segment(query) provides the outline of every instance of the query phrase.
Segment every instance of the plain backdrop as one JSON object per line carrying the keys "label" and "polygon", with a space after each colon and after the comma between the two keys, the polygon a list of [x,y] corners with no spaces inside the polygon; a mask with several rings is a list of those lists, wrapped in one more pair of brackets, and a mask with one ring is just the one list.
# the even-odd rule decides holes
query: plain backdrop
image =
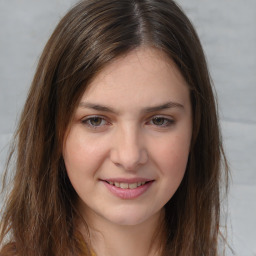
{"label": "plain backdrop", "polygon": [[[219,104],[224,143],[231,169],[232,179],[229,196],[228,217],[229,241],[234,251],[233,255],[246,256],[256,256],[256,250],[256,0],[178,0],[179,5],[183,8],[192,21],[196,28],[203,44],[212,76],[218,95]],[[0,173],[2,172],[9,144],[12,136],[37,64],[39,57],[48,38],[62,16],[76,1],[72,0],[0,0],[0,145]]]}

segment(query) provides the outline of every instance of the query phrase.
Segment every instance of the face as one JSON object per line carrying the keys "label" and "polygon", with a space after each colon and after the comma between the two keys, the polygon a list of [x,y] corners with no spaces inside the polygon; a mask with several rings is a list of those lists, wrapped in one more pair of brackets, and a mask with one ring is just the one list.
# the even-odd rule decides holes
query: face
{"label": "face", "polygon": [[192,117],[190,99],[188,86],[173,62],[159,51],[152,48],[139,48],[118,59],[117,59],[102,70],[91,83],[83,95],[80,103],[74,114],[73,120],[67,133],[63,149],[63,154],[68,176],[79,197],[80,206],[85,219],[96,218],[118,225],[136,225],[147,221],[159,215],[165,205],[174,194],[181,182],[186,168],[190,147],[192,128]]}

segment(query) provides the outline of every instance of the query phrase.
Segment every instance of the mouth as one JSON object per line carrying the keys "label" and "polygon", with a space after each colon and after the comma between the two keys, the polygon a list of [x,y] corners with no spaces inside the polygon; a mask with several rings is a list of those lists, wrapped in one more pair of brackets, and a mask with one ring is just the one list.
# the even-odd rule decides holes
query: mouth
{"label": "mouth", "polygon": [[130,179],[124,179],[114,178],[116,179],[101,180],[108,190],[114,195],[122,199],[130,200],[141,196],[148,191],[155,180],[151,180],[142,178]]}
{"label": "mouth", "polygon": [[150,181],[135,182],[131,183],[120,182],[110,181],[104,181],[107,182],[109,184],[118,188],[125,189],[135,189],[146,184],[147,183],[152,182]]}

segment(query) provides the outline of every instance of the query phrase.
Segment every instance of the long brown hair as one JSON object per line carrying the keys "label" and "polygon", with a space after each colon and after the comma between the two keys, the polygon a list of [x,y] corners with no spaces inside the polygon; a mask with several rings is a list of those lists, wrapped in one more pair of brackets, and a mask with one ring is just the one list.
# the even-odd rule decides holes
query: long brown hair
{"label": "long brown hair", "polygon": [[[222,176],[227,177],[227,168],[221,168],[222,161],[226,165],[225,157],[223,152],[215,100],[204,54],[198,37],[191,23],[182,10],[171,0],[85,0],[76,5],[59,23],[44,49],[21,116],[11,157],[16,159],[15,173],[11,190],[2,213],[0,243],[5,244],[0,255],[38,256],[53,255],[82,255],[82,249],[75,228],[75,222],[79,215],[76,205],[77,196],[67,176],[61,152],[64,136],[74,112],[87,85],[105,66],[118,57],[142,45],[154,47],[162,51],[173,60],[186,80],[190,90],[193,113],[193,130],[191,150],[185,176],[176,193],[166,205],[165,225],[167,236],[163,241],[163,255],[188,256],[216,256],[218,252],[217,242],[220,234],[219,218],[220,214],[220,181]],[[90,255],[89,248],[89,236],[86,241],[88,249],[84,254]]]}

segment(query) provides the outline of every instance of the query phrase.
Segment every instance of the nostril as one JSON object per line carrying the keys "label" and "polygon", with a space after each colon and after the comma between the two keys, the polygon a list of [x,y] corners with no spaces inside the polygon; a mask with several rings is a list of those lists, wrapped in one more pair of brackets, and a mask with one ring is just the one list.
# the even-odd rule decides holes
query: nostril
{"label": "nostril", "polygon": [[[120,167],[128,171],[136,171],[139,165],[145,164],[146,163],[148,159],[148,155],[146,149],[143,148],[138,142],[138,141],[131,142],[127,142],[127,140],[122,143],[119,140],[117,145],[114,142],[114,145],[110,152],[110,158],[113,163],[118,167]],[[130,139],[133,140],[135,139]]]}

